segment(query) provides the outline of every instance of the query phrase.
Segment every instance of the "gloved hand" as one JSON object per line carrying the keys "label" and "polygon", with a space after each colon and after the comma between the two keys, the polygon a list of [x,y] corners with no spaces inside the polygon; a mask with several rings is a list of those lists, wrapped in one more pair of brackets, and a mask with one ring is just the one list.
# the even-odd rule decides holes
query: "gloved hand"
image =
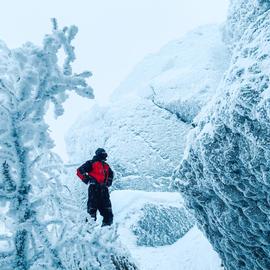
{"label": "gloved hand", "polygon": [[82,181],[86,184],[88,184],[90,180],[90,178],[88,174],[86,173],[84,173],[83,176],[83,180]]}
{"label": "gloved hand", "polygon": [[87,179],[89,184],[92,185],[97,185],[98,184],[96,180],[92,177],[88,175],[87,174]]}
{"label": "gloved hand", "polygon": [[97,184],[97,181],[87,173],[84,173],[83,176],[83,180],[82,181],[87,185],[89,182],[91,186],[92,183],[93,184]]}

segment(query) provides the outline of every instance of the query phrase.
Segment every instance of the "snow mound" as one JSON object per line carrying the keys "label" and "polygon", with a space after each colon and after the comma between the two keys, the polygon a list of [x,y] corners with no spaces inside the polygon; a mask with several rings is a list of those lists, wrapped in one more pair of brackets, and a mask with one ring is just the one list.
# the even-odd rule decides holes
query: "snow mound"
{"label": "snow mound", "polygon": [[190,144],[186,151],[184,159],[176,175],[176,184],[183,193],[189,207],[193,209],[200,226],[222,258],[227,269],[233,270],[246,269],[270,269],[270,227],[269,223],[270,183],[269,159],[270,155],[270,93],[269,86],[270,48],[269,44],[270,26],[270,10],[251,21],[236,47],[230,68],[221,87],[220,95],[210,110],[211,114],[201,116],[198,126],[190,135]]}
{"label": "snow mound", "polygon": [[[140,270],[165,270],[169,269],[204,270],[221,270],[219,257],[213,250],[210,244],[198,229],[194,227],[181,236],[172,244],[168,244],[157,247],[142,246],[138,245],[137,238],[133,230],[141,220],[141,210],[150,205],[155,206],[157,210],[161,205],[167,209],[184,209],[183,201],[179,193],[131,191],[116,191],[112,192],[111,197],[114,210],[115,220],[117,224],[120,241],[124,244],[138,264]],[[160,229],[160,234],[164,233],[164,229],[161,223],[157,223],[161,226],[155,228],[154,234],[158,233],[158,229]],[[162,212],[159,212],[157,218],[163,216]],[[170,229],[180,229],[178,225]],[[150,220],[153,216],[148,216]]]}

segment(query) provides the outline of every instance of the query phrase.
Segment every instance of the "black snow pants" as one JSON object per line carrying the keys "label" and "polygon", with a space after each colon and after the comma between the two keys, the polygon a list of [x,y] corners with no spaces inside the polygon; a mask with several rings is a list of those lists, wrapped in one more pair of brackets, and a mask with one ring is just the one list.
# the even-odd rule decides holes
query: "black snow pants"
{"label": "black snow pants", "polygon": [[96,220],[97,209],[98,211],[99,209],[100,215],[104,217],[103,218],[102,226],[111,225],[113,222],[113,216],[112,209],[109,192],[108,187],[102,185],[96,184],[90,184],[88,190],[88,194],[87,211],[90,215],[90,216]]}

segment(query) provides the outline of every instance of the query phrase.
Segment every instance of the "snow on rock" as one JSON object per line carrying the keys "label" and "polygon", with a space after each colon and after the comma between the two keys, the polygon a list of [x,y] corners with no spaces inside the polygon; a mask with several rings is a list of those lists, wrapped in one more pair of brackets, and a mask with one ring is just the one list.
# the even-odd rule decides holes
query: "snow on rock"
{"label": "snow on rock", "polygon": [[[103,109],[93,108],[92,112],[76,124],[73,128],[78,134],[68,139],[69,148],[75,148],[70,153],[71,157],[75,157],[82,162],[87,159],[91,158],[90,153],[94,153],[95,149],[99,146],[103,146],[108,151],[110,158],[110,162],[119,175],[124,176],[137,175],[140,180],[145,175],[149,175],[155,178],[162,176],[170,176],[175,165],[180,161],[179,156],[183,151],[183,143],[186,133],[189,128],[185,123],[179,122],[175,116],[155,106],[148,100],[138,98],[132,100],[132,103],[116,104],[107,108],[105,113]],[[184,139],[178,142],[174,139],[179,136]],[[152,185],[150,178],[148,183]],[[86,125],[80,124],[86,122]],[[91,115],[95,116],[91,119]],[[76,145],[80,150],[76,149]]]}
{"label": "snow on rock", "polygon": [[182,120],[190,123],[203,105],[205,105],[211,96],[215,93],[220,80],[229,64],[230,56],[226,46],[222,40],[222,29],[216,25],[209,25],[200,27],[189,33],[182,39],[171,42],[162,48],[158,53],[149,56],[136,66],[134,70],[120,86],[115,90],[112,99],[118,101],[119,97],[134,94],[152,99],[156,104],[170,111],[178,116]]}
{"label": "snow on rock", "polygon": [[147,203],[141,210],[141,216],[137,224],[133,226],[132,230],[137,237],[137,244],[140,246],[151,246],[153,247],[158,246],[171,245],[187,233],[194,224],[194,220],[184,207],[181,208],[169,206],[159,205]]}
{"label": "snow on rock", "polygon": [[157,53],[146,57],[114,92],[110,105],[104,108],[96,106],[87,113],[83,115],[71,129],[67,137],[68,151],[72,162],[78,164],[91,157],[97,147],[104,147],[109,152],[109,160],[117,174],[119,179],[117,189],[130,188],[156,190],[168,189],[168,180],[173,170],[182,158],[186,135],[191,127],[191,122],[200,109],[215,92],[218,84],[228,64],[229,54],[222,40],[222,35],[219,27],[210,25],[197,29],[180,40],[171,42]]}
{"label": "snow on rock", "polygon": [[270,0],[231,0],[230,3],[228,15],[226,24],[225,29],[225,33],[224,37],[226,42],[231,49],[235,48],[244,33],[249,27],[253,23],[256,21],[257,17],[270,8]]}
{"label": "snow on rock", "polygon": [[[269,41],[270,31],[270,11],[266,11],[256,18],[251,19],[234,51],[231,65],[221,86],[220,95],[208,110],[208,114],[200,114],[198,126],[191,132],[189,140],[190,144],[186,150],[184,158],[179,168],[175,173],[175,183],[184,195],[188,207],[193,209],[200,226],[224,262],[226,269],[234,270],[247,269],[262,270],[270,269],[270,227],[269,223],[270,183],[269,163],[270,151],[270,97],[269,93],[270,49]],[[239,5],[235,14],[242,12],[242,1],[238,1]],[[247,1],[249,5],[254,1]]]}
{"label": "snow on rock", "polygon": [[[173,244],[153,247],[137,244],[139,238],[134,233],[134,227],[138,226],[141,219],[141,214],[146,205],[155,205],[157,209],[161,206],[168,209],[176,209],[183,210],[183,201],[180,194],[168,192],[154,192],[132,191],[124,190],[126,191],[114,191],[111,195],[115,218],[115,222],[118,227],[119,238],[129,251],[141,270],[165,270],[170,269],[193,270],[221,270],[221,263],[219,257],[213,250],[210,244],[196,226],[187,231],[181,236],[176,239]],[[157,227],[151,232],[152,236],[160,238],[164,231],[162,227]],[[172,231],[181,228],[177,227],[168,228]],[[159,216],[162,216],[161,211]]]}

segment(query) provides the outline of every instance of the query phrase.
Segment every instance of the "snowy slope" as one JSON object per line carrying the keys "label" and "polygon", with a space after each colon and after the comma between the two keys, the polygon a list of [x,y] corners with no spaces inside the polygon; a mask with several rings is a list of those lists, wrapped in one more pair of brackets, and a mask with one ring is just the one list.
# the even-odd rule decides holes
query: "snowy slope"
{"label": "snowy slope", "polygon": [[67,145],[69,154],[73,163],[79,163],[90,158],[96,148],[101,146],[108,150],[111,162],[120,179],[124,182],[117,188],[133,188],[127,185],[126,177],[133,182],[137,189],[161,190],[160,184],[168,181],[172,171],[182,158],[186,135],[190,129],[193,118],[207,101],[215,92],[218,84],[228,64],[229,54],[222,40],[222,34],[218,26],[204,26],[189,34],[180,40],[172,42],[163,48],[156,54],[149,56],[141,62],[121,85],[115,90],[110,105],[104,108],[96,106],[78,120],[71,129],[67,137]]}
{"label": "snowy slope", "polygon": [[226,46],[222,40],[223,31],[220,26],[212,25],[208,25],[199,28],[187,34],[184,38],[171,42],[165,46],[156,54],[147,57],[135,67],[133,72],[127,78],[115,91],[112,97],[113,100],[119,100],[122,96],[137,95],[144,97],[153,99],[158,105],[174,113],[184,121],[190,123],[203,105],[205,105],[215,92],[222,76],[229,63],[230,55]]}
{"label": "snowy slope", "polygon": [[[196,226],[191,229],[181,238],[171,245],[167,245],[155,247],[143,246],[138,246],[136,236],[131,228],[138,223],[141,210],[145,205],[150,204],[159,206],[162,205],[168,207],[176,207],[183,210],[183,202],[180,195],[177,193],[163,192],[154,192],[130,191],[126,191],[114,191],[111,195],[115,218],[115,222],[117,224],[121,242],[124,244],[136,261],[141,270],[165,270],[169,269],[190,270],[217,270],[222,269],[220,260],[218,256],[213,250],[210,244]],[[156,232],[157,237],[162,233],[162,226]],[[171,226],[171,231],[175,231],[177,228]]]}

